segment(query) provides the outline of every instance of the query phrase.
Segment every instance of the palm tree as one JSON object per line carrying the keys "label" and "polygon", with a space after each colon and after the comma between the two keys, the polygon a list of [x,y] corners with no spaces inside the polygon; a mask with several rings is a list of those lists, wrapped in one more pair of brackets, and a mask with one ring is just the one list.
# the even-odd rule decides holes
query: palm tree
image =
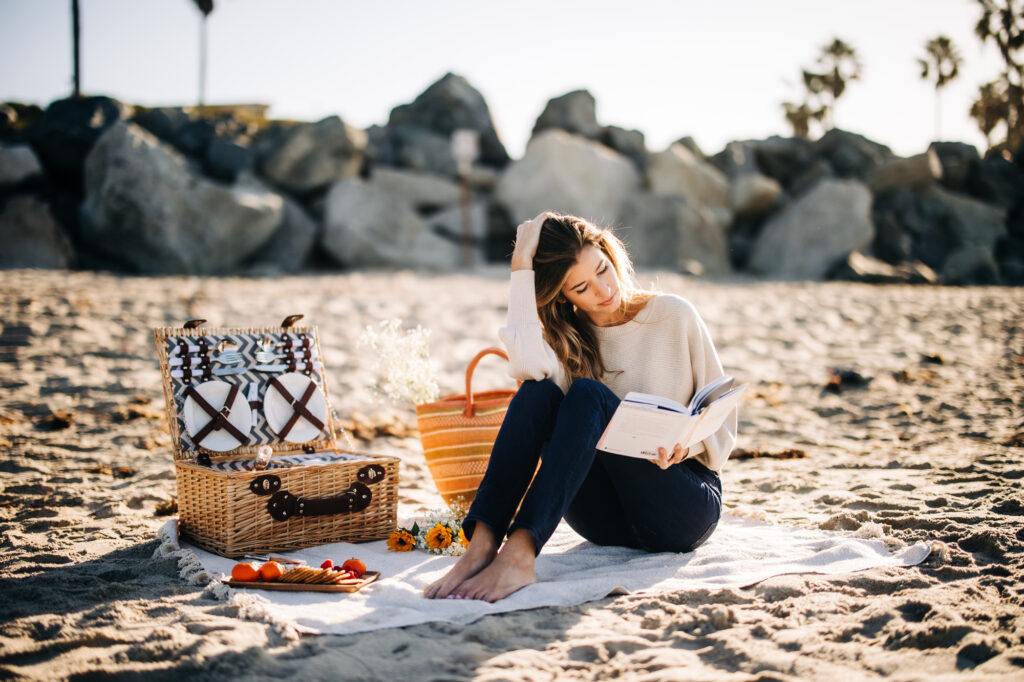
{"label": "palm tree", "polygon": [[808,92],[822,99],[821,111],[824,127],[830,130],[834,125],[834,110],[836,102],[845,92],[848,81],[860,79],[862,68],[855,49],[837,37],[831,43],[821,48],[817,63],[821,71],[804,71],[804,82]]}
{"label": "palm tree", "polygon": [[[984,42],[991,40],[997,47],[1007,66],[996,82],[992,83],[988,94],[1002,97],[1005,104],[1004,117],[1001,122],[1005,123],[1007,129],[1005,142],[995,145],[1012,154],[1024,151],[1024,65],[1017,53],[1024,47],[1024,0],[977,0],[982,8],[982,15],[975,28],[976,35]],[[985,111],[991,111],[992,107],[984,102],[984,91],[987,86],[983,86],[982,95],[972,108],[972,117],[975,107]]]}
{"label": "palm tree", "polygon": [[807,139],[809,135],[810,122],[815,119],[815,113],[807,103],[797,104],[789,102],[783,102],[783,106],[785,114],[785,118],[792,128],[794,137],[798,137],[803,139]]}
{"label": "palm tree", "polygon": [[199,96],[198,103],[199,115],[202,116],[205,99],[206,71],[207,71],[207,17],[213,11],[214,5],[213,0],[193,0],[202,15],[200,30],[200,56],[199,79]]}
{"label": "palm tree", "polygon": [[934,77],[936,94],[935,113],[935,140],[941,140],[941,112],[940,91],[948,83],[956,79],[959,74],[959,68],[963,60],[957,48],[949,37],[942,34],[925,43],[926,57],[917,61],[922,69],[920,77],[924,80],[929,80]]}
{"label": "palm tree", "polygon": [[982,85],[979,89],[979,97],[972,105],[969,113],[986,139],[987,148],[993,148],[991,136],[996,127],[1007,119],[1008,113],[1008,104],[1006,96],[1001,90],[1002,84],[999,80]]}

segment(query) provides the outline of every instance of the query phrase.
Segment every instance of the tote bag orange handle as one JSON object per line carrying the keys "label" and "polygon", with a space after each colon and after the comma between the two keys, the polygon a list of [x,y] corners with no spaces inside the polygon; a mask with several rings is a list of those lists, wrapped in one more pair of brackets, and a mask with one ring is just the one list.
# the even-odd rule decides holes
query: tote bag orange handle
{"label": "tote bag orange handle", "polygon": [[[477,365],[482,358],[490,354],[497,355],[508,361],[509,359],[507,354],[503,349],[496,347],[490,347],[481,351],[472,359],[467,368],[465,384],[466,384],[466,405],[464,411],[465,417],[473,417],[474,413],[474,398],[471,387],[472,375]],[[517,386],[521,386],[522,382],[518,381]]]}

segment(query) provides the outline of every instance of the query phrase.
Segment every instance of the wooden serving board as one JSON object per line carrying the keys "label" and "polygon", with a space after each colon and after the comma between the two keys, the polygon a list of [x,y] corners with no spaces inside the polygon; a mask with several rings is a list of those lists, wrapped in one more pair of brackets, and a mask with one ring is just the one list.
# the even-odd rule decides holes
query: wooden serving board
{"label": "wooden serving board", "polygon": [[225,584],[237,588],[257,589],[283,591],[343,592],[355,592],[378,579],[381,574],[377,571],[367,571],[361,578],[354,580],[348,580],[335,584],[320,584],[290,583],[259,581],[240,581],[229,579],[221,580]]}

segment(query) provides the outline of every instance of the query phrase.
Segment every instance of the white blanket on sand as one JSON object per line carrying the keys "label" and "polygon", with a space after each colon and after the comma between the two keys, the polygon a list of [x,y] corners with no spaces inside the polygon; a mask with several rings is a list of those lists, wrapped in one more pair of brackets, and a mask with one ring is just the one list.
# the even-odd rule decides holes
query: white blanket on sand
{"label": "white blanket on sand", "polygon": [[356,556],[382,575],[378,581],[355,593],[297,592],[233,589],[219,582],[236,562],[178,541],[176,520],[169,521],[160,531],[162,543],[156,554],[177,557],[182,576],[194,583],[210,582],[212,592],[238,606],[242,616],[273,623],[288,632],[344,634],[437,621],[467,624],[489,614],[546,606],[573,605],[615,594],[647,593],[749,586],[774,576],[796,573],[837,574],[877,567],[910,566],[922,562],[931,552],[932,542],[922,542],[893,551],[883,540],[858,538],[843,534],[781,526],[725,515],[712,537],[692,554],[650,553],[618,547],[601,547],[585,541],[562,523],[536,561],[537,582],[494,604],[465,600],[426,600],[422,595],[423,587],[441,576],[457,559],[416,551],[397,553],[388,551],[384,541],[356,544],[336,543],[283,554],[317,566],[327,557],[337,562]]}

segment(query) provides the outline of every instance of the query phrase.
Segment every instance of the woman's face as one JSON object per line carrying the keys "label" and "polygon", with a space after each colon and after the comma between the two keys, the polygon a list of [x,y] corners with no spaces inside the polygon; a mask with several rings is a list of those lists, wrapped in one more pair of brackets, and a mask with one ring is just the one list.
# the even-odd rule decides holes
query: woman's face
{"label": "woman's face", "polygon": [[623,316],[620,310],[621,295],[620,284],[616,271],[602,250],[592,245],[587,245],[582,249],[576,262],[569,270],[561,292],[569,301],[588,316],[592,323],[598,326],[609,326],[622,321]]}

